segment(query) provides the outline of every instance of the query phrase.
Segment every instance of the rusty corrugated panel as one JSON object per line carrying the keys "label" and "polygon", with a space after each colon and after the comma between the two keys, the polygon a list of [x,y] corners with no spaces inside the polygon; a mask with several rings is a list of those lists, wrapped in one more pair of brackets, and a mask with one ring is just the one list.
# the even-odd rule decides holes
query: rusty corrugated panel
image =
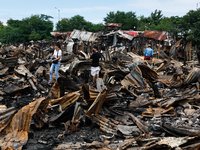
{"label": "rusty corrugated panel", "polygon": [[60,104],[62,108],[63,109],[64,109],[70,105],[70,104],[74,104],[79,98],[80,97],[80,93],[78,92],[75,92],[71,93],[60,98],[54,99],[50,101],[50,104],[53,104],[51,105],[56,104]]}
{"label": "rusty corrugated panel", "polygon": [[106,26],[113,26],[118,27],[122,27],[122,23],[107,23]]}
{"label": "rusty corrugated panel", "polygon": [[25,145],[27,143],[28,139],[28,133],[30,126],[32,118],[32,116],[36,113],[38,109],[45,110],[48,105],[48,103],[50,99],[49,97],[45,98],[45,96],[34,101],[20,109],[13,117],[11,121],[7,126],[0,134],[0,146],[6,149],[8,146],[8,148],[11,147],[11,148],[21,150],[24,144]]}
{"label": "rusty corrugated panel", "polygon": [[11,120],[13,115],[14,115],[16,111],[14,107],[6,108],[7,109],[2,109],[2,106],[0,109],[0,132],[6,127]]}
{"label": "rusty corrugated panel", "polygon": [[167,37],[166,32],[168,31],[144,31],[143,36],[143,37],[150,38],[151,38],[162,41],[167,39]]}
{"label": "rusty corrugated panel", "polygon": [[71,32],[50,32],[51,36],[56,37],[64,35],[69,36],[71,36],[69,35],[73,32],[69,31]]}
{"label": "rusty corrugated panel", "polygon": [[106,91],[105,89],[102,93],[100,92],[93,103],[90,107],[86,113],[86,115],[91,115],[89,114],[93,113],[97,114],[103,104],[105,100],[107,95],[108,95],[109,91],[109,90]]}

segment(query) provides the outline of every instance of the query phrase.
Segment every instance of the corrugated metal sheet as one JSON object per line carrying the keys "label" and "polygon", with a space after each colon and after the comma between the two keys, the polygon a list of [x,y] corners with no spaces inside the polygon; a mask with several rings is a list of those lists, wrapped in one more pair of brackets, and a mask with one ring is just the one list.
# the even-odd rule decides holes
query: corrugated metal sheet
{"label": "corrugated metal sheet", "polygon": [[98,34],[96,33],[84,31],[82,31],[74,29],[70,36],[72,39],[79,39],[83,41],[87,41],[91,42],[96,40]]}
{"label": "corrugated metal sheet", "polygon": [[69,35],[73,32],[69,31],[71,32],[50,32],[51,36],[56,37],[64,35],[71,36]]}
{"label": "corrugated metal sheet", "polygon": [[113,26],[118,27],[122,27],[122,23],[107,23],[106,26]]}
{"label": "corrugated metal sheet", "polygon": [[132,36],[133,37],[141,37],[152,38],[157,40],[162,41],[166,40],[168,38],[168,34],[167,36],[168,32],[166,31],[124,31],[124,33],[125,33]]}
{"label": "corrugated metal sheet", "polygon": [[167,39],[167,31],[144,31],[143,36],[143,37],[157,39],[155,40],[163,41]]}
{"label": "corrugated metal sheet", "polygon": [[117,34],[124,38],[126,38],[130,40],[134,39],[133,38],[132,36],[127,34],[128,33],[123,32],[120,30],[117,31],[108,33],[108,34],[105,35],[107,36]]}

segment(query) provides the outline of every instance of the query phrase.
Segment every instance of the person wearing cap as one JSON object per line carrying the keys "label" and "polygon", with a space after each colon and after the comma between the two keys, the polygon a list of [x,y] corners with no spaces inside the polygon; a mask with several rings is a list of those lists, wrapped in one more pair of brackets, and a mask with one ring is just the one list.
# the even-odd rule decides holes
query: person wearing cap
{"label": "person wearing cap", "polygon": [[60,48],[60,43],[57,42],[54,47],[55,48],[52,58],[53,58],[51,62],[52,62],[50,70],[50,77],[49,84],[52,84],[53,82],[52,77],[53,79],[53,72],[55,68],[56,81],[59,77],[59,76],[58,72],[60,67],[62,56],[62,50]]}
{"label": "person wearing cap", "polygon": [[90,59],[92,59],[91,70],[91,74],[93,78],[93,84],[91,85],[95,85],[96,83],[96,79],[99,78],[99,73],[100,69],[99,62],[100,57],[101,57],[99,52],[98,51],[98,47],[97,46],[93,46],[93,52],[91,56],[90,55]]}
{"label": "person wearing cap", "polygon": [[149,60],[153,59],[153,51],[150,44],[149,43],[148,48],[145,49],[144,58],[144,60]]}

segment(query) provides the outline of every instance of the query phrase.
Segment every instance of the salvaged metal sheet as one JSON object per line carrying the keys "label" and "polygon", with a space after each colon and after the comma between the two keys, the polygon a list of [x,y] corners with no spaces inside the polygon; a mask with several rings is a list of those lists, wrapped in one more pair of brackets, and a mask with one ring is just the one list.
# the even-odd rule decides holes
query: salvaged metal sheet
{"label": "salvaged metal sheet", "polygon": [[166,40],[168,35],[167,36],[167,31],[146,31],[148,30],[144,31],[143,36],[147,38],[152,38],[157,40],[162,41]]}
{"label": "salvaged metal sheet", "polygon": [[77,30],[74,29],[70,35],[70,38],[75,39],[79,39],[79,40],[92,42],[96,40],[97,36],[97,34],[93,34],[92,32],[83,31]]}
{"label": "salvaged metal sheet", "polygon": [[10,83],[6,88],[5,86],[4,92],[9,94],[22,90],[26,89],[27,88],[31,86],[27,85],[26,85],[22,87],[21,87],[18,85]]}
{"label": "salvaged metal sheet", "polygon": [[108,34],[105,35],[107,36],[117,34],[121,36],[123,38],[125,38],[131,41],[133,38],[132,36],[128,34],[123,32],[120,30],[117,31],[108,33]]}
{"label": "salvaged metal sheet", "polygon": [[198,68],[193,68],[187,77],[184,81],[184,84],[189,84],[193,82],[196,82],[200,76],[200,69]]}
{"label": "salvaged metal sheet", "polygon": [[0,146],[8,147],[12,147],[14,149],[22,149],[23,145],[24,145],[27,143],[28,137],[28,132],[30,127],[32,116],[36,113],[38,109],[43,109],[43,110],[48,106],[43,104],[48,103],[49,99],[44,97],[39,99],[38,99],[29,104],[30,105],[25,106],[16,113],[13,117],[10,122],[7,126],[2,132],[1,130],[0,139]]}
{"label": "salvaged metal sheet", "polygon": [[145,117],[154,117],[169,116],[175,116],[174,108],[172,106],[167,109],[159,108],[150,108],[143,112],[142,115]]}
{"label": "salvaged metal sheet", "polygon": [[27,73],[27,76],[31,78],[31,77],[35,77],[34,76],[24,65],[20,65],[17,69],[14,69],[16,72],[24,76],[26,76]]}
{"label": "salvaged metal sheet", "polygon": [[[16,111],[14,107],[7,108],[5,105],[0,105],[1,106],[0,109],[0,132],[6,127],[11,120]],[[5,107],[2,107],[3,106]]]}
{"label": "salvaged metal sheet", "polygon": [[56,99],[52,99],[50,102],[51,105],[58,104],[60,104],[62,109],[64,109],[68,107],[69,105],[73,104],[79,99],[80,93],[78,92],[72,92],[74,93],[70,93],[66,95],[65,95],[62,97]]}
{"label": "salvaged metal sheet", "polygon": [[5,68],[0,70],[0,76],[4,75],[7,71],[8,71],[9,67],[5,67]]}
{"label": "salvaged metal sheet", "polygon": [[105,100],[107,95],[108,95],[109,91],[110,90],[104,90],[102,93],[100,92],[93,103],[90,107],[86,113],[86,115],[91,115],[89,114],[93,113],[97,114],[103,104]]}

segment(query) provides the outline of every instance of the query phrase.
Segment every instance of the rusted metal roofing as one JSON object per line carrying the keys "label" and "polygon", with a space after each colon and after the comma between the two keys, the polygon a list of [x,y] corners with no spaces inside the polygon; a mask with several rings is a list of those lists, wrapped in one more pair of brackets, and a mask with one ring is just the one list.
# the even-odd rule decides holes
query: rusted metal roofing
{"label": "rusted metal roofing", "polygon": [[155,40],[163,41],[167,39],[167,31],[144,31],[143,36],[143,37],[157,39]]}
{"label": "rusted metal roofing", "polygon": [[85,31],[82,31],[74,29],[71,34],[70,37],[73,39],[79,39],[83,41],[86,41],[91,42],[95,41],[98,35],[98,33],[89,32]]}
{"label": "rusted metal roofing", "polygon": [[106,26],[111,26],[118,27],[122,27],[122,23],[107,23]]}
{"label": "rusted metal roofing", "polygon": [[50,32],[51,36],[56,37],[58,37],[64,35],[71,36],[69,35],[73,32],[69,31],[71,32]]}
{"label": "rusted metal roofing", "polygon": [[168,32],[166,31],[124,31],[124,33],[128,33],[127,34],[132,36],[133,37],[141,37],[152,38],[157,40],[162,41],[166,40],[168,38],[168,34],[167,36]]}
{"label": "rusted metal roofing", "polygon": [[143,32],[144,34],[144,31],[122,31],[125,33],[132,36],[133,38],[136,37],[140,36]]}

